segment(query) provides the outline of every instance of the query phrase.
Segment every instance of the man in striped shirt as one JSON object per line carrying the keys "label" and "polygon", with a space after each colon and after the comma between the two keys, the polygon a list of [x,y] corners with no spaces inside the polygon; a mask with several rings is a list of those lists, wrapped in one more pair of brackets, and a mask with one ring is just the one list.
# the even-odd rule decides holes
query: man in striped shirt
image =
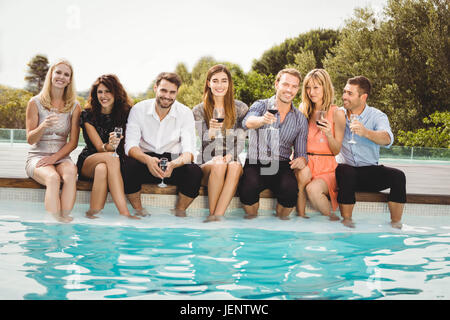
{"label": "man in striped shirt", "polygon": [[[238,192],[246,214],[245,218],[255,218],[258,213],[260,192],[267,188],[271,190],[277,199],[276,215],[281,219],[286,220],[296,204],[298,192],[297,181],[293,169],[303,169],[307,165],[306,145],[308,130],[308,123],[305,117],[292,103],[300,88],[301,80],[301,74],[295,69],[283,69],[278,73],[275,83],[276,94],[272,98],[257,101],[253,104],[243,121],[243,129],[249,129],[249,148],[243,174],[238,187]],[[271,105],[275,105],[276,112],[270,112]],[[293,160],[290,160],[293,147],[294,151]]]}

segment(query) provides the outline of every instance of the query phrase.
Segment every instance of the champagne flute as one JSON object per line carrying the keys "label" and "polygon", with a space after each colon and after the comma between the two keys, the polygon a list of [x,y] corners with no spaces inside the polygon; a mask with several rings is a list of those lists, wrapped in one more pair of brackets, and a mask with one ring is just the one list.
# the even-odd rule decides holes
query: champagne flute
{"label": "champagne flute", "polygon": [[[278,112],[278,109],[274,101],[269,101],[269,103],[267,111],[275,116]],[[274,123],[272,123],[269,128],[269,130],[276,130],[275,126],[274,128]]]}
{"label": "champagne flute", "polygon": [[[57,116],[59,111],[58,108],[52,107],[50,109],[49,116]],[[52,128],[51,132],[52,130],[52,138],[56,138],[55,125],[56,124],[53,124]]]}
{"label": "champagne flute", "polygon": [[[359,117],[355,114],[351,114],[350,116],[350,120],[351,124],[356,120],[357,120],[357,117]],[[354,139],[354,133],[352,130],[352,136],[351,140],[348,141],[348,143],[352,144],[356,144],[356,141]]]}
{"label": "champagne flute", "polygon": [[[223,107],[215,107],[213,111],[213,118],[217,120],[219,124],[220,123],[223,123],[225,116],[225,111]],[[221,128],[219,132],[216,136],[216,138],[223,138],[223,137],[222,133]]]}
{"label": "champagne flute", "polygon": [[[114,127],[115,137],[119,139],[121,138],[122,137],[123,129],[122,127]],[[117,150],[118,145],[120,142],[120,139],[119,141],[119,143],[116,143],[114,147],[115,150],[113,154],[111,155],[114,157],[119,157],[116,150]]]}
{"label": "champagne flute", "polygon": [[[159,162],[159,166],[161,169],[161,170],[165,172],[167,168],[168,162],[168,158],[161,158]],[[164,178],[162,178],[162,180],[160,184],[158,184],[158,187],[164,188],[167,187],[167,184],[164,183]]]}
{"label": "champagne flute", "polygon": [[[326,117],[326,111],[320,110],[318,111],[316,111],[316,125],[319,127],[324,127],[324,124],[323,126],[322,121],[324,121]],[[322,131],[321,130],[320,140],[318,141],[323,142],[324,140],[324,135]]]}
{"label": "champagne flute", "polygon": [[[58,151],[57,148],[57,143],[54,141],[57,137],[56,131],[57,123],[53,122],[51,129],[48,131],[51,132],[51,141],[49,141],[51,153],[52,152],[54,153]],[[59,111],[58,108],[54,107],[51,107],[49,111],[49,116],[53,116],[51,117],[57,116]]]}

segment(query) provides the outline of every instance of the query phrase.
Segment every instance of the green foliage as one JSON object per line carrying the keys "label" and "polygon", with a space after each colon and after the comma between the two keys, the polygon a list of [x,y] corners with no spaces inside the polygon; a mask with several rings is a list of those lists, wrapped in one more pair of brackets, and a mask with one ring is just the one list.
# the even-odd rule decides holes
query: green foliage
{"label": "green foliage", "polygon": [[[250,105],[257,100],[273,96],[275,75],[283,68],[293,67],[299,70],[303,77],[313,68],[325,68],[331,76],[335,90],[336,104],[342,105],[342,91],[348,78],[363,74],[371,80],[373,89],[367,104],[380,109],[388,115],[392,129],[400,144],[408,146],[418,146],[450,148],[449,135],[450,42],[449,37],[450,13],[448,0],[388,0],[383,12],[378,14],[369,8],[357,8],[340,30],[318,29],[301,34],[269,49],[258,59],[253,61],[252,69],[245,74],[239,65],[228,62],[220,62],[209,56],[201,57],[190,72],[184,63],[177,63],[175,71],[183,80],[176,100],[192,107],[201,102],[207,70],[218,62],[227,65],[232,74],[236,98]],[[25,110],[29,98],[40,90],[48,67],[47,57],[37,54],[28,64],[29,68],[27,76],[29,91],[0,87],[0,127],[24,128]],[[155,96],[152,83],[146,92],[133,97],[135,103]],[[297,106],[300,101],[300,91],[293,103]],[[83,106],[86,97],[82,94],[79,99]]]}
{"label": "green foliage", "polygon": [[30,92],[22,89],[15,89],[0,85],[0,128],[14,128],[21,129],[25,128],[25,122],[26,108],[29,100],[34,94]]}
{"label": "green foliage", "polygon": [[435,112],[422,120],[424,124],[428,126],[428,128],[420,128],[413,132],[411,131],[406,132],[402,130],[399,131],[398,140],[402,145],[409,146],[434,147],[443,148],[450,148],[450,111],[444,112]]}
{"label": "green foliage", "polygon": [[448,33],[450,19],[447,0],[401,0],[399,1],[389,1],[383,16],[377,17],[372,10],[357,8],[352,18],[347,21],[341,32],[341,40],[330,52],[324,61],[324,66],[332,78],[336,91],[337,103],[341,103],[342,90],[348,78],[358,75],[363,75],[369,78],[374,86],[368,104],[377,107],[388,115],[394,132],[407,131],[424,126],[419,120],[436,111],[448,110],[450,103],[448,92],[450,86],[449,67],[450,53]]}
{"label": "green foliage", "polygon": [[233,78],[235,90],[235,98],[244,102],[249,106],[254,102],[260,99],[268,98],[275,94],[274,84],[275,80],[275,76],[270,74],[266,75],[265,74],[261,74],[255,71],[251,71],[241,77],[237,77]]}
{"label": "green foliage", "polygon": [[298,70],[301,74],[303,78],[305,77],[308,72],[316,68],[316,59],[313,52],[314,51],[301,49],[302,50],[298,53],[294,55],[295,59],[293,64],[289,64],[284,67],[287,68],[294,68]]}
{"label": "green foliage", "polygon": [[34,56],[31,60],[27,65],[28,67],[27,74],[25,77],[27,84],[27,90],[35,94],[39,93],[44,83],[47,72],[49,68],[49,62],[46,56],[38,54],[39,55]]}
{"label": "green foliage", "polygon": [[340,31],[328,29],[317,29],[300,35],[295,38],[288,39],[279,45],[275,46],[264,52],[261,58],[253,61],[252,70],[262,74],[270,74],[275,75],[287,65],[296,63],[296,54],[303,52],[312,51],[315,58],[315,67],[320,68],[323,66],[322,61],[331,48],[335,46],[338,40]]}

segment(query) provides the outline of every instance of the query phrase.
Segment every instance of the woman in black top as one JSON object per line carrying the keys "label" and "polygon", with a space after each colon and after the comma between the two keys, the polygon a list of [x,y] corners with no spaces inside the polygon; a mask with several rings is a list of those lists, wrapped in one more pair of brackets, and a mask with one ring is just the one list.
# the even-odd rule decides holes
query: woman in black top
{"label": "woman in black top", "polygon": [[[115,136],[114,129],[119,126],[125,132],[127,118],[132,102],[118,79],[114,74],[100,76],[92,86],[86,107],[82,112],[80,122],[86,146],[79,155],[77,165],[80,178],[93,179],[93,183],[90,202],[90,207],[86,214],[87,218],[92,218],[104,208],[109,188],[113,200],[120,214],[128,217],[138,219],[129,212],[126,201],[120,167],[124,153],[123,142],[123,135],[119,138]],[[118,157],[112,156],[117,146]]]}

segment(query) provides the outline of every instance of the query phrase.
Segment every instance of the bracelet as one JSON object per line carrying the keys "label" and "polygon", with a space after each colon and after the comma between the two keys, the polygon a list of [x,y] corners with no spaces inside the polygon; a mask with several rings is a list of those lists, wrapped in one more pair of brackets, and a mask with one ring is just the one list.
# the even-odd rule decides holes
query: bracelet
{"label": "bracelet", "polygon": [[104,143],[102,146],[103,151],[106,152],[107,152],[107,151],[106,147],[107,143]]}

